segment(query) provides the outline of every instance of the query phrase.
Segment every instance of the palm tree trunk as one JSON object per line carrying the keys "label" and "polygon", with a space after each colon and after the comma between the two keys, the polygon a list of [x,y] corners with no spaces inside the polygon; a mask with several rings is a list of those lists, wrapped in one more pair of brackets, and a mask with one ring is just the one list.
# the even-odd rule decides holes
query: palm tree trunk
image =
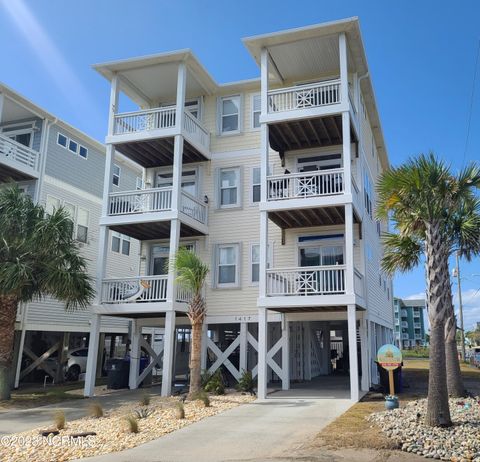
{"label": "palm tree trunk", "polygon": [[206,311],[206,306],[201,294],[196,294],[190,303],[188,314],[192,327],[191,344],[189,368],[190,368],[190,381],[189,396],[192,397],[201,391],[201,362],[202,340],[203,323],[205,319]]}
{"label": "palm tree trunk", "polygon": [[190,386],[189,393],[191,397],[201,391],[201,368],[202,332],[203,322],[199,322],[192,324],[192,328],[190,364]]}
{"label": "palm tree trunk", "polygon": [[425,249],[426,257],[427,285],[428,311],[431,331],[430,338],[430,354],[427,411],[425,421],[428,426],[452,426],[449,406],[447,385],[445,347],[445,320],[446,316],[445,295],[445,276],[444,271],[447,255],[445,242],[442,238],[440,222],[426,223]]}
{"label": "palm tree trunk", "polygon": [[16,297],[4,295],[0,297],[0,400],[6,400],[10,399],[11,385],[11,376],[14,343],[15,325],[18,303]]}
{"label": "palm tree trunk", "polygon": [[452,397],[466,397],[466,390],[463,383],[461,372],[456,339],[456,318],[452,307],[445,325],[445,348],[446,360],[447,382],[448,393]]}

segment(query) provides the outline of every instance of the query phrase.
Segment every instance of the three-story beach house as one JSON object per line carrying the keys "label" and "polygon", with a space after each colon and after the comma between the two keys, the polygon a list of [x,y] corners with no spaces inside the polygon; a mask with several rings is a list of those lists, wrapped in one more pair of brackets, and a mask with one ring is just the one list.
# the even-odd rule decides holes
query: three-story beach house
{"label": "three-story beach house", "polygon": [[[218,84],[189,49],[95,65],[94,69],[111,82],[106,162],[97,272],[98,296],[93,312],[85,394],[92,396],[101,319],[120,316],[133,319],[130,385],[134,389],[157,364],[162,366],[162,395],[170,394],[188,357],[189,324],[186,312],[190,294],[176,284],[174,271],[167,264],[181,246],[194,250],[211,268],[205,291],[208,312],[204,334],[202,366],[212,372],[221,367],[233,384],[248,369],[258,381],[258,396],[264,399],[271,388],[322,387],[333,386],[355,400],[377,379],[374,359],[378,346],[393,339],[393,301],[391,280],[381,270],[382,247],[380,236],[388,224],[375,219],[375,181],[389,163],[357,18],[344,20],[247,38],[242,41],[259,67],[260,78]],[[113,231],[141,242],[139,273],[107,277],[109,236]],[[119,153],[143,167],[143,188],[116,192],[111,181]],[[163,345],[153,355],[141,334],[145,326],[163,327]],[[151,364],[140,373],[139,360],[142,348],[150,354]],[[176,347],[181,338],[185,349]]]}

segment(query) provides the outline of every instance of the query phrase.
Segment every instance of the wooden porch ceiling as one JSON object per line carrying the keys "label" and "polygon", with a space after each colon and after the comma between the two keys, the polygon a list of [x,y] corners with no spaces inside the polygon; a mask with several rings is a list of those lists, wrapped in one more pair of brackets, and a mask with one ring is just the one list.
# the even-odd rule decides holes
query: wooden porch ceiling
{"label": "wooden porch ceiling", "polygon": [[[341,115],[330,116],[281,122],[269,125],[269,140],[271,148],[279,152],[281,156],[285,151],[342,144],[342,122]],[[353,128],[351,128],[351,138],[353,142],[357,142]]]}
{"label": "wooden porch ceiling", "polygon": [[[146,168],[168,166],[173,165],[174,137],[155,139],[150,140],[129,142],[116,145],[116,149],[127,157]],[[209,160],[192,145],[184,139],[183,163],[189,163]]]}
{"label": "wooden porch ceiling", "polygon": [[33,179],[32,177],[26,174],[6,166],[0,163],[0,183],[6,183],[14,181],[25,181]]}
{"label": "wooden porch ceiling", "polygon": [[[278,226],[283,229],[319,226],[345,224],[345,215],[343,206],[336,206],[332,207],[320,207],[308,209],[297,209],[285,210],[273,212],[269,212],[269,218]],[[354,213],[354,222],[359,223],[360,221]]]}
{"label": "wooden porch ceiling", "polygon": [[[126,235],[138,240],[166,239],[170,239],[170,221],[161,221],[159,222],[142,223],[111,226],[110,229]],[[182,223],[180,229],[180,237],[194,237],[204,235],[201,232],[187,225]]]}

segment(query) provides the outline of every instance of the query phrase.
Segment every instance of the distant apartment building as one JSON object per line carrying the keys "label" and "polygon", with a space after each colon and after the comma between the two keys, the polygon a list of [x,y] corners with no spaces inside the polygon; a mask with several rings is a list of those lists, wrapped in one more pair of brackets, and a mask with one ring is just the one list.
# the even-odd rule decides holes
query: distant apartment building
{"label": "distant apartment building", "polygon": [[[189,49],[104,63],[93,66],[111,84],[103,206],[100,222],[97,296],[92,316],[85,396],[93,396],[100,326],[107,319],[120,316],[132,318],[132,349],[129,388],[136,388],[157,363],[162,369],[162,395],[171,395],[178,380],[178,364],[188,362],[188,341],[179,352],[175,345],[189,333],[190,325],[186,313],[191,295],[177,284],[174,268],[165,265],[181,246],[192,250],[211,267],[205,290],[207,309],[201,366],[213,373],[220,367],[236,382],[247,369],[258,381],[258,397],[265,398],[269,387],[287,389],[302,381],[320,387],[341,368],[344,373],[338,385],[355,400],[377,380],[374,355],[380,345],[393,342],[393,300],[391,279],[381,271],[382,245],[380,236],[388,224],[375,218],[375,181],[390,166],[358,22],[355,18],[243,39],[258,68],[258,78],[218,84]],[[106,272],[110,264],[109,241],[111,234],[119,232],[141,242],[139,272],[110,276]],[[120,153],[143,167],[144,186],[119,193],[111,182]],[[146,346],[140,333],[146,326],[163,328],[162,345],[146,369],[140,372],[139,359]],[[228,65],[228,48],[219,61]]]}
{"label": "distant apartment building", "polygon": [[[105,146],[43,109],[8,87],[0,83],[0,188],[13,183],[49,211],[62,206],[67,210],[74,224],[75,237],[87,262],[89,273],[95,278],[97,262],[99,227],[102,205],[105,158]],[[91,309],[66,313],[64,304],[49,297],[20,306],[17,318],[15,344],[16,368],[12,375],[16,386],[22,381],[53,379],[58,374],[55,370],[56,357],[61,346],[76,351],[75,355],[86,355],[90,325]],[[132,276],[138,273],[139,255],[139,242],[125,235],[112,233],[107,244],[109,256],[109,264],[105,271],[111,276]],[[122,156],[116,156],[111,188],[113,193],[142,187],[142,170],[135,163]],[[109,354],[114,354],[116,344],[125,343],[129,322],[126,318],[105,317],[101,323],[102,349],[106,345]],[[70,372],[73,379],[85,370],[74,368]]]}
{"label": "distant apartment building", "polygon": [[412,348],[418,346],[425,346],[426,342],[424,316],[424,311],[426,307],[425,303],[425,299],[406,299],[394,298],[395,333],[396,342],[400,348],[405,349]]}

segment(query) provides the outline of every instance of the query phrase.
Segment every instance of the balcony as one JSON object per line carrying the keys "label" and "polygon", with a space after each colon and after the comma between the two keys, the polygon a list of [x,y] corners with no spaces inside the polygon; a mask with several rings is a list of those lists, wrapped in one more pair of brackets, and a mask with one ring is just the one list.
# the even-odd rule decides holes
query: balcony
{"label": "balcony", "polygon": [[170,220],[178,218],[182,221],[181,236],[193,236],[207,233],[207,226],[208,210],[207,205],[185,191],[181,191],[180,198],[180,207],[178,212],[172,207],[173,187],[169,187],[155,188],[114,193],[109,194],[107,209],[107,216],[101,219],[101,224],[110,226],[113,230],[123,233],[140,240],[168,238],[169,234]]}
{"label": "balcony", "polygon": [[106,142],[115,144],[122,153],[146,168],[171,165],[173,161],[174,135],[182,134],[185,139],[183,157],[183,163],[203,161],[210,159],[210,134],[197,118],[187,110],[183,110],[183,131],[179,130],[177,124],[177,112],[175,106],[162,107],[116,114],[114,118],[113,135],[108,137]]}
{"label": "balcony", "polygon": [[[116,310],[128,312],[135,310],[144,312],[161,308],[158,304],[167,302],[167,293],[168,275],[155,275],[153,276],[140,276],[134,277],[103,279],[102,286],[101,303],[106,311],[114,311]],[[190,292],[177,286],[175,302],[180,303],[188,303],[192,296]],[[136,306],[138,304],[142,306]]]}
{"label": "balcony", "polygon": [[[319,306],[333,304],[346,304],[346,297],[354,295],[347,293],[345,277],[346,265],[335,265],[333,266],[298,267],[268,269],[266,273],[266,306],[276,307],[301,306]],[[363,298],[364,287],[362,274],[355,270],[354,290],[356,295]]]}
{"label": "balcony", "polygon": [[414,323],[414,328],[417,329],[421,329],[421,323]]}
{"label": "balcony", "polygon": [[323,82],[305,85],[301,85],[273,90],[268,91],[268,114],[274,114],[283,113],[293,111],[324,107],[341,103],[340,84],[340,80],[336,79]]}
{"label": "balcony", "polygon": [[408,328],[408,322],[404,321],[401,322],[401,327],[404,328]]}
{"label": "balcony", "polygon": [[5,136],[0,134],[0,182],[12,179],[17,181],[26,180],[39,177],[40,163],[40,153],[17,142]]}

